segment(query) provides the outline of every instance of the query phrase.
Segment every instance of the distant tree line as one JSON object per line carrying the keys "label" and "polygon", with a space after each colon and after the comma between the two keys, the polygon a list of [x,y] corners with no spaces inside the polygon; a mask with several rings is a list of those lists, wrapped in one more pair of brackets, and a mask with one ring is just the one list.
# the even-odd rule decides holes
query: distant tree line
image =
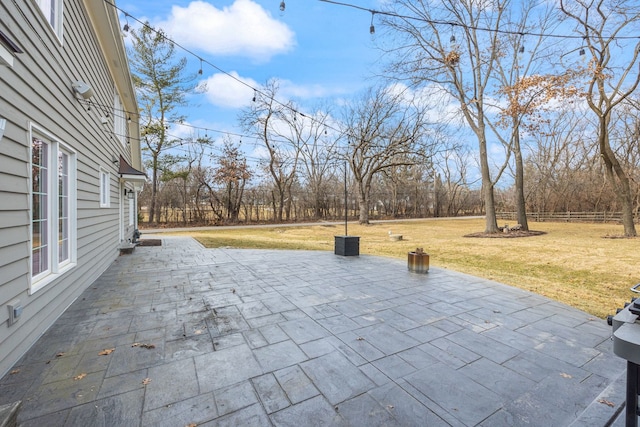
{"label": "distant tree line", "polygon": [[640,17],[636,2],[628,0],[561,0],[557,3],[507,0],[444,0],[438,4],[425,0],[394,0],[386,2],[381,24],[386,31],[376,33],[387,61],[380,72],[386,79],[337,106],[322,105],[314,109],[279,100],[279,81],[273,78],[256,90],[253,102],[239,113],[238,122],[257,147],[249,153],[239,137],[227,136],[222,146],[207,137],[173,138],[166,130],[181,117],[177,114],[186,94],[198,89],[192,82],[198,76],[183,76],[184,61],[173,59],[173,45],[161,34],[135,33],[130,55],[143,116],[147,116],[143,147],[153,182],[140,194],[147,222],[215,223],[272,222],[337,219],[346,214],[364,224],[372,218],[389,218],[485,214],[485,233],[499,232],[497,212],[512,211],[524,230],[528,229],[527,212],[590,211],[620,212],[625,236],[636,236],[635,222],[640,204],[640,121],[638,117],[640,102],[636,89],[640,81],[640,44],[635,33]]}

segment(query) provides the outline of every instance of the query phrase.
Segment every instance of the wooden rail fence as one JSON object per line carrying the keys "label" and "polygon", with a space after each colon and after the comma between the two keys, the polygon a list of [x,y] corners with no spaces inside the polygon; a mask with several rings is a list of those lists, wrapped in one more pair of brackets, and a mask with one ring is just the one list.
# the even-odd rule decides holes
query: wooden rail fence
{"label": "wooden rail fence", "polygon": [[[622,212],[570,212],[533,212],[527,213],[528,220],[539,222],[543,222],[547,221],[552,222],[587,222],[600,223],[613,222],[622,223]],[[499,220],[505,220],[516,221],[516,212],[498,212],[496,215]]]}

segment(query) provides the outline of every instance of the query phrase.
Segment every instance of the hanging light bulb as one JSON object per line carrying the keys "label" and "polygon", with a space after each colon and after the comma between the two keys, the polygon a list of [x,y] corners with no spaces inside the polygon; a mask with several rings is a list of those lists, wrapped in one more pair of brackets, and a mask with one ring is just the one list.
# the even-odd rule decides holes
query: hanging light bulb
{"label": "hanging light bulb", "polygon": [[204,74],[203,73],[202,64],[202,60],[200,57],[200,67],[198,73],[200,75]]}
{"label": "hanging light bulb", "polygon": [[372,16],[371,17],[371,22],[369,31],[371,35],[375,34],[375,28],[373,22],[374,17],[375,13],[374,11],[371,11]]}
{"label": "hanging light bulb", "polygon": [[455,43],[456,41],[455,35],[451,35],[450,40],[451,43]]}
{"label": "hanging light bulb", "polygon": [[520,41],[518,42],[520,46],[518,49],[519,54],[523,54],[525,52],[524,41],[525,34],[521,32],[519,33],[520,37]]}
{"label": "hanging light bulb", "polygon": [[257,92],[254,88],[254,95],[252,99],[253,102],[256,102],[256,96]]}
{"label": "hanging light bulb", "polygon": [[282,0],[280,4],[279,8],[281,12],[284,12],[286,8],[285,2],[286,1]]}
{"label": "hanging light bulb", "polygon": [[582,56],[586,55],[585,54],[585,49],[583,48],[582,47],[579,51],[579,55]]}
{"label": "hanging light bulb", "polygon": [[125,17],[126,21],[125,25],[123,26],[123,30],[124,32],[128,32],[130,29],[130,27],[128,21],[128,17],[129,15],[125,13]]}

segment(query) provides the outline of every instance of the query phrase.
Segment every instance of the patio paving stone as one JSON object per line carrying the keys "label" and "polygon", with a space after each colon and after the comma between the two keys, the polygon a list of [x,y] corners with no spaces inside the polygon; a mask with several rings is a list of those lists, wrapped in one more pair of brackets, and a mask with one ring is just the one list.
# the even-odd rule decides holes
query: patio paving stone
{"label": "patio paving stone", "polygon": [[[432,266],[428,274],[408,273],[405,261],[370,256],[340,257],[331,252],[251,250],[225,248],[205,249],[192,238],[161,236],[162,246],[137,248],[131,255],[121,256],[83,293],[0,381],[0,405],[22,400],[18,421],[22,427],[41,426],[248,426],[426,426],[433,427],[568,426],[622,426],[616,415],[623,407],[625,362],[612,354],[611,331],[604,320],[530,292]],[[597,403],[604,398],[614,406]]]}

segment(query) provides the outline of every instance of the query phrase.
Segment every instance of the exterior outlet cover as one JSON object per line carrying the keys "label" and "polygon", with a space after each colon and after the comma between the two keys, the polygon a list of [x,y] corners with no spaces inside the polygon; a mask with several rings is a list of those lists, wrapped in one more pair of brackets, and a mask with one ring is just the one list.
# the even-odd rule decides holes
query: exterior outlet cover
{"label": "exterior outlet cover", "polygon": [[10,326],[16,322],[22,314],[23,308],[20,304],[20,300],[15,300],[10,302],[7,306],[9,311],[9,317],[8,322],[9,326]]}

